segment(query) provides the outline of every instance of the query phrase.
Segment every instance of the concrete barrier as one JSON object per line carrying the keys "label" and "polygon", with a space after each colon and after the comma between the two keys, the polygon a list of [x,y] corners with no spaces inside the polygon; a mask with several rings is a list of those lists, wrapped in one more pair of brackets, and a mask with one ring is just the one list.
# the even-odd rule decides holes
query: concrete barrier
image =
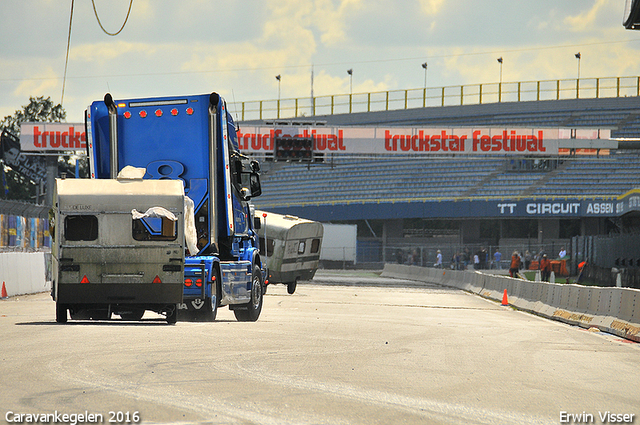
{"label": "concrete barrier", "polygon": [[596,328],[640,343],[640,290],[629,288],[609,288],[582,286],[583,285],[525,281],[505,276],[485,274],[475,271],[457,271],[391,264],[386,264],[382,273],[383,277],[408,279],[458,288],[500,302],[506,288],[510,305],[516,308],[566,323],[587,328]]}
{"label": "concrete barrier", "polygon": [[5,252],[0,254],[0,285],[4,283],[9,297],[17,295],[45,292],[50,290],[50,284],[46,281],[45,266],[45,252]]}

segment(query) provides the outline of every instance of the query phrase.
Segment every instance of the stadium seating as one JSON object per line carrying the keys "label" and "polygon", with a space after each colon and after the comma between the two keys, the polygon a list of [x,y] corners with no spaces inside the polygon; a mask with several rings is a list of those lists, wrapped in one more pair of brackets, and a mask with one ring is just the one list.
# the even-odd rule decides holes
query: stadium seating
{"label": "stadium seating", "polygon": [[[444,158],[397,156],[335,156],[322,163],[265,163],[263,175],[263,195],[254,202],[261,208],[290,205],[307,205],[333,203],[347,204],[351,203],[451,199],[471,199],[521,197],[593,197],[612,198],[640,186],[640,156],[632,151],[611,151],[609,155],[594,157],[568,156],[557,161],[557,166],[546,170],[514,170],[509,159],[502,157],[466,157]],[[563,101],[527,102],[419,109],[378,113],[325,116],[328,125],[361,125],[374,123],[379,126],[396,125],[418,125],[446,127],[502,126],[584,128],[611,128],[613,138],[640,139],[640,103],[637,98],[618,98]]]}

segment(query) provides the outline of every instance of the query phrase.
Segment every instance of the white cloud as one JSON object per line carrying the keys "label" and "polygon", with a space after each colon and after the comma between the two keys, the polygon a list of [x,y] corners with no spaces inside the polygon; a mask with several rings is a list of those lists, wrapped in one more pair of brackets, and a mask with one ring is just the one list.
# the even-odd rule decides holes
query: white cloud
{"label": "white cloud", "polygon": [[[574,16],[567,16],[563,22],[573,31],[579,32],[588,31],[593,31],[595,22],[599,15],[605,8],[611,4],[611,0],[596,0],[592,7],[586,11]],[[622,4],[619,9],[622,11]]]}
{"label": "white cloud", "polygon": [[75,45],[70,51],[70,62],[85,62],[102,65],[106,63],[116,63],[125,56],[131,54],[146,56],[153,56],[160,50],[165,52],[183,49],[178,45],[157,45],[145,43],[133,43],[120,40],[116,40],[111,42],[107,41],[98,43]]}
{"label": "white cloud", "polygon": [[51,65],[46,65],[44,66],[33,63],[34,68],[38,67],[36,73],[30,72],[30,79],[15,81],[15,85],[10,81],[8,85],[11,87],[11,94],[17,98],[24,99],[20,101],[28,100],[29,96],[52,95],[54,91],[58,91],[61,90],[61,84],[62,80],[61,75],[56,72]]}
{"label": "white cloud", "polygon": [[429,16],[433,15],[437,15],[440,11],[446,0],[419,0],[419,2],[421,9],[425,14]]}

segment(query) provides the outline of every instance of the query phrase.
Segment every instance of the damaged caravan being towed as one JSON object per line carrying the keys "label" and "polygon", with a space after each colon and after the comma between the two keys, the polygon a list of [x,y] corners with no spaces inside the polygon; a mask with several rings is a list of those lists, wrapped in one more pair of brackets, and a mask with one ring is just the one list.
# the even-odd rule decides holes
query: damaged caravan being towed
{"label": "damaged caravan being towed", "polygon": [[67,323],[67,311],[72,319],[109,319],[115,314],[126,320],[140,320],[147,309],[163,315],[168,323],[175,323],[177,315],[176,305],[182,301],[183,273],[185,246],[185,198],[182,182],[177,180],[149,180],[121,178],[117,179],[56,179],[54,202],[55,225],[52,251],[53,269],[52,298],[56,301],[56,322]]}

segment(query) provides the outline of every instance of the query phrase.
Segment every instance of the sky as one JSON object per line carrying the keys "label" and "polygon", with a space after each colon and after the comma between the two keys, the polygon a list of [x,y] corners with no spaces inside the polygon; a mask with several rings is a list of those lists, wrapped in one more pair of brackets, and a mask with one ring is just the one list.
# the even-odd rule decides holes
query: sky
{"label": "sky", "polygon": [[[215,90],[230,102],[299,98],[321,96],[423,88],[426,79],[422,63],[427,63],[427,87],[438,87],[498,82],[501,73],[497,57],[502,57],[503,82],[567,79],[577,78],[578,64],[575,54],[580,51],[580,78],[640,76],[640,31],[627,31],[622,25],[625,0],[292,0],[134,0],[125,26],[117,36],[108,36],[100,27],[90,0],[74,1],[66,79],[64,75],[72,0],[1,0],[0,7],[0,117],[10,115],[28,103],[30,96],[49,96],[67,110],[67,122],[82,122],[85,108],[109,91],[115,99],[209,93]],[[94,0],[98,18],[106,31],[116,33],[125,21],[131,0]]]}

